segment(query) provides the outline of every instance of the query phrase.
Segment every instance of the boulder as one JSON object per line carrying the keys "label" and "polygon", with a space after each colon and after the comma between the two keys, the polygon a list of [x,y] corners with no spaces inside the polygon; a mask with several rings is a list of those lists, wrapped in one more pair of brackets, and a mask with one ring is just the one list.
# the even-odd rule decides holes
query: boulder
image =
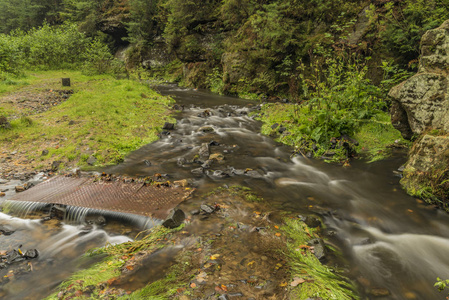
{"label": "boulder", "polygon": [[401,183],[409,194],[423,198],[430,203],[436,203],[441,204],[449,200],[449,89],[449,19],[439,27],[426,32],[423,36],[421,42],[421,55],[417,74],[391,89],[389,95],[392,99],[391,116],[393,126],[400,131],[404,138],[409,139],[417,137],[410,151],[407,163],[405,164]]}

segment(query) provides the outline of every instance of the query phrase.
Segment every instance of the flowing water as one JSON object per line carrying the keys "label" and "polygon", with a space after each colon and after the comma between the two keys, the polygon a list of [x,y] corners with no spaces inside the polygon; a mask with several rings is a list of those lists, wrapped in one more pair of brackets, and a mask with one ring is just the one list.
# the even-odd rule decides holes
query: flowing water
{"label": "flowing water", "polygon": [[[271,138],[260,134],[260,122],[254,120],[250,113],[259,109],[253,102],[170,86],[159,87],[160,93],[175,97],[179,110],[175,129],[164,131],[159,141],[145,146],[129,155],[122,164],[103,170],[107,172],[138,176],[149,176],[157,173],[166,174],[171,181],[185,178],[192,180],[200,192],[209,190],[215,187],[236,184],[250,187],[268,201],[275,209],[297,213],[315,213],[324,219],[331,241],[341,248],[350,265],[348,271],[352,278],[360,283],[364,290],[388,290],[390,294],[380,299],[446,299],[433,286],[437,277],[449,279],[449,218],[447,214],[424,205],[402,191],[395,170],[405,162],[405,153],[398,153],[388,160],[369,164],[363,161],[355,161],[347,168],[292,155],[292,149],[277,143]],[[65,225],[58,233],[45,238],[43,244],[31,243],[26,247],[42,248],[43,257],[58,257],[56,251],[63,251],[71,246],[65,239],[87,246],[79,250],[84,251],[95,239],[88,238],[89,234],[81,236],[83,240],[78,242],[80,227]],[[5,215],[0,215],[1,222],[31,228],[24,235],[34,235],[34,227],[43,227],[38,221],[13,219]],[[94,229],[90,234],[102,236],[103,241],[112,239],[120,241],[124,236],[112,237],[99,229]],[[218,160],[206,162],[208,155],[198,155],[204,151],[220,155]],[[188,201],[180,206],[186,210],[199,205]],[[62,241],[59,236],[67,237]]]}

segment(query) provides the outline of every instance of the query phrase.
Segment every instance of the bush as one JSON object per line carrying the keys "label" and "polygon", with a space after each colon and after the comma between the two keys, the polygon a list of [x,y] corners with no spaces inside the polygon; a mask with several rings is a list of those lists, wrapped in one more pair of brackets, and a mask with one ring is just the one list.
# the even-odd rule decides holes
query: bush
{"label": "bush", "polygon": [[60,26],[51,26],[47,24],[37,28],[34,28],[27,32],[17,30],[8,35],[0,35],[0,77],[7,78],[6,74],[19,74],[24,68],[39,69],[60,69],[64,68],[71,69],[82,67],[89,73],[99,74],[109,72],[112,68],[114,59],[107,46],[98,39],[94,39],[87,37],[79,31],[75,24],[67,23]]}

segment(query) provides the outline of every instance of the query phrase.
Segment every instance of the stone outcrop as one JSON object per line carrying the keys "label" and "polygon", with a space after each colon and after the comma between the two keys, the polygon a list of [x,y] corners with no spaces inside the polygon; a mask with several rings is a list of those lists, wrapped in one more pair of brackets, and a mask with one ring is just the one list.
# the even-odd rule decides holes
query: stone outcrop
{"label": "stone outcrop", "polygon": [[439,27],[425,33],[421,42],[421,54],[418,73],[404,82],[391,89],[389,96],[393,99],[391,115],[393,124],[402,134],[407,139],[417,138],[410,152],[404,171],[404,178],[400,181],[410,194],[422,197],[430,202],[446,207],[446,201],[449,201],[449,92],[449,19]]}

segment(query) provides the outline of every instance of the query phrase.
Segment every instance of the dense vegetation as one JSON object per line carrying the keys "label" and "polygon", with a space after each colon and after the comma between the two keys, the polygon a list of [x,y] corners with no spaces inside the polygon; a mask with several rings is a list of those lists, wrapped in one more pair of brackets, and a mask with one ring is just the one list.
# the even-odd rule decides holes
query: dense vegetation
{"label": "dense vegetation", "polygon": [[[222,0],[195,1],[175,0],[105,0],[85,1],[63,0],[42,1],[32,0],[0,1],[0,74],[0,78],[6,80],[10,74],[19,74],[25,69],[39,69],[82,68],[85,73],[124,72],[124,65],[113,59],[112,52],[126,47],[125,60],[127,71],[134,70],[139,77],[177,81],[181,84],[248,98],[273,100],[285,98],[298,105],[292,107],[286,106],[274,112],[293,111],[289,116],[279,115],[283,120],[265,118],[270,110],[268,105],[262,118],[268,128],[279,121],[288,127],[288,136],[281,137],[282,141],[297,146],[303,153],[315,148],[315,155],[320,155],[331,147],[333,139],[360,135],[363,125],[373,128],[385,121],[389,105],[386,95],[389,88],[409,76],[416,70],[420,38],[426,30],[436,27],[449,17],[449,8],[445,0],[366,1],[294,0]],[[382,125],[381,131],[391,131]]]}

